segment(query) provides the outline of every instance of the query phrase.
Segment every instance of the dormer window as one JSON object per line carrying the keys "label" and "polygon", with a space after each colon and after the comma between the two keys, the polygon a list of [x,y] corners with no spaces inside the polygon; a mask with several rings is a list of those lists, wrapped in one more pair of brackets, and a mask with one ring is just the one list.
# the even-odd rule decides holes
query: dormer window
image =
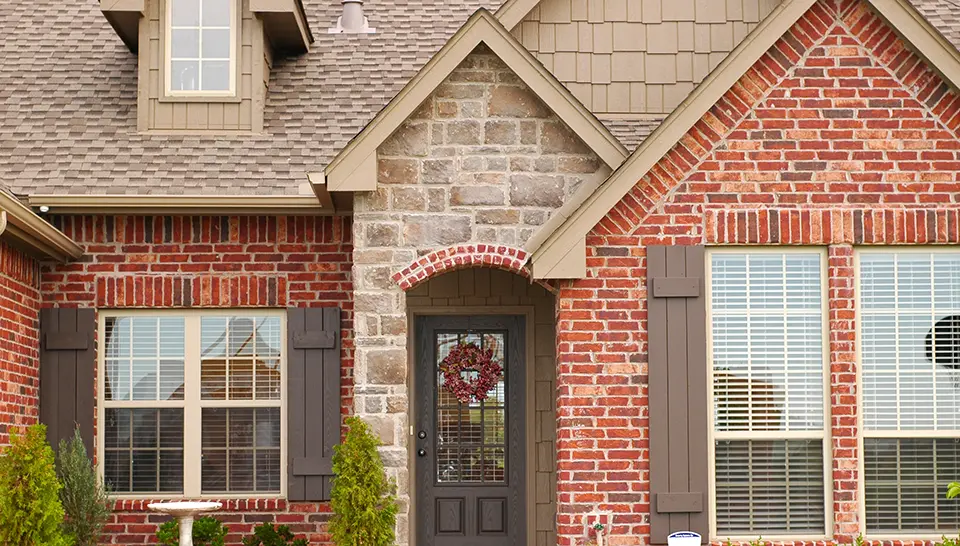
{"label": "dormer window", "polygon": [[236,93],[237,33],[239,22],[236,0],[167,0],[168,37],[166,71],[167,93],[172,96],[194,95],[203,96],[231,96]]}
{"label": "dormer window", "polygon": [[233,133],[261,133],[264,128],[264,111],[272,66],[277,58],[305,53],[313,40],[301,0],[101,0],[101,9],[122,40],[139,56],[137,98],[137,127],[140,131],[179,133],[186,131]]}

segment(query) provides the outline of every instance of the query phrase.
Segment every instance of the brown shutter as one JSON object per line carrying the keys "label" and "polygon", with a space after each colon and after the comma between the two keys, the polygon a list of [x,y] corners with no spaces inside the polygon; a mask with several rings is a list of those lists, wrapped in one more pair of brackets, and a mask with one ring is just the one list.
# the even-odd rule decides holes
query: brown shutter
{"label": "brown shutter", "polygon": [[288,387],[287,391],[288,431],[288,501],[316,501],[329,500],[331,487],[333,446],[340,442],[340,413],[341,402],[340,389],[340,308],[292,308],[287,310],[288,348]]}
{"label": "brown shutter", "polygon": [[68,439],[73,436],[75,428],[79,427],[88,455],[93,456],[96,363],[95,346],[96,317],[93,309],[47,308],[40,311],[40,374],[39,405],[40,421],[47,426],[47,439],[56,450],[60,439]]}
{"label": "brown shutter", "polygon": [[651,544],[666,544],[668,534],[678,531],[692,531],[700,534],[704,543],[709,540],[708,413],[710,406],[707,387],[705,271],[705,249],[701,246],[648,246],[647,250],[648,302],[651,510]]}

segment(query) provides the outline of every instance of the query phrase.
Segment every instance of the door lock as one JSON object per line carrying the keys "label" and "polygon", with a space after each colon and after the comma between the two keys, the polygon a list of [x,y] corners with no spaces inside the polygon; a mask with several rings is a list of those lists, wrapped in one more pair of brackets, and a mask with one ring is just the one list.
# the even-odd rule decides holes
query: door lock
{"label": "door lock", "polygon": [[427,435],[426,431],[420,430],[417,435],[419,439],[426,439]]}

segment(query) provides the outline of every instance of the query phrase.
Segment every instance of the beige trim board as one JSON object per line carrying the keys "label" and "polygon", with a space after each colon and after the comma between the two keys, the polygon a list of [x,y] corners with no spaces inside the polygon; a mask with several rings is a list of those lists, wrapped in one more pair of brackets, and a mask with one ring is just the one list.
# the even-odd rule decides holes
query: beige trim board
{"label": "beige trim board", "polygon": [[136,53],[139,45],[139,23],[145,12],[145,0],[100,0],[100,10],[130,51]]}
{"label": "beige trim board", "polygon": [[[577,265],[585,260],[585,256],[574,259],[570,252],[578,252],[582,240],[593,228],[676,144],[759,59],[815,4],[816,0],[784,0],[680,105],[595,192],[579,192],[558,214],[556,219],[567,213],[565,218],[546,223],[532,239],[534,245],[528,244],[526,250],[532,254],[530,261],[536,279],[565,279],[582,277],[586,272]],[[960,53],[951,45],[905,0],[865,0],[932,66],[955,88],[960,89]]]}
{"label": "beige trim board", "polygon": [[164,195],[32,195],[27,199],[31,207],[49,207],[49,212],[55,214],[88,214],[99,213],[122,214],[265,214],[318,215],[334,213],[332,201],[328,201],[327,206],[323,205],[319,195],[326,193],[323,188],[316,190],[317,195],[279,196],[242,195],[238,196],[206,195],[186,196]]}
{"label": "beige trim board", "polygon": [[506,0],[495,13],[496,17],[504,27],[510,30],[514,29],[536,6],[541,3],[541,0]]}
{"label": "beige trim board", "polygon": [[261,19],[266,33],[272,45],[278,50],[295,54],[306,53],[314,40],[301,0],[250,0],[250,11]]}
{"label": "beige trim board", "polygon": [[11,237],[18,246],[25,247],[37,254],[54,259],[61,262],[79,258],[83,255],[83,249],[72,240],[36,214],[29,208],[17,199],[4,191],[0,191],[0,214],[3,226],[0,230],[0,235],[4,238]]}
{"label": "beige trim board", "polygon": [[371,191],[376,189],[376,149],[396,131],[477,46],[484,43],[565,123],[612,169],[617,168],[628,155],[628,151],[592,113],[588,110],[507,31],[486,9],[479,9],[464,25],[375,118],[368,124],[366,128],[343,149],[324,171],[330,191]]}

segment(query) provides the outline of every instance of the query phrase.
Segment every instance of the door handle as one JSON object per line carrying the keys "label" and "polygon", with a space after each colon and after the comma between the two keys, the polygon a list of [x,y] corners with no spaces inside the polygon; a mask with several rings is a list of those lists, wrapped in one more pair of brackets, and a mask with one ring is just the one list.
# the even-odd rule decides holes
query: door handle
{"label": "door handle", "polygon": [[425,457],[426,455],[426,450],[421,448],[417,450],[417,455],[420,457]]}

